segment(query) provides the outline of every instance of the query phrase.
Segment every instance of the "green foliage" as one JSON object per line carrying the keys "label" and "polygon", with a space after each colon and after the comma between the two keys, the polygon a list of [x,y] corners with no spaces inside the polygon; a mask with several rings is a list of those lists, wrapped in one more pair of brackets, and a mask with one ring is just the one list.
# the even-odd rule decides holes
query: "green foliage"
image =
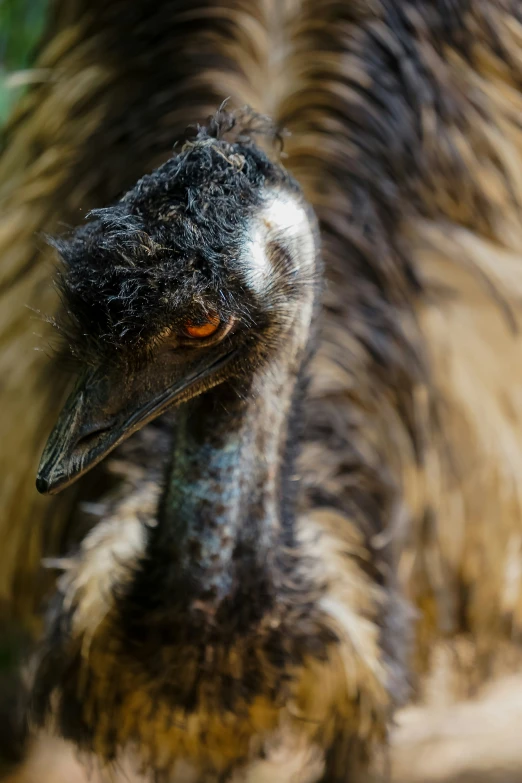
{"label": "green foliage", "polygon": [[19,84],[25,80],[19,77],[21,71],[25,71],[31,66],[35,48],[43,32],[49,0],[0,0],[0,126],[5,121],[13,104],[24,87]]}

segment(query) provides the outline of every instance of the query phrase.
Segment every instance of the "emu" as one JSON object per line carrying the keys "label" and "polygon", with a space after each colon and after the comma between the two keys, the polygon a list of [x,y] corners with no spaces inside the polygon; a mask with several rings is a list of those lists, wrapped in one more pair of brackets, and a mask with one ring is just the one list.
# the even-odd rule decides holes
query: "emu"
{"label": "emu", "polygon": [[[521,424],[516,371],[506,370],[517,355],[520,137],[516,109],[520,103],[516,5],[488,4],[381,3],[373,11],[331,3],[321,31],[303,11],[298,98],[272,112],[293,130],[287,160],[302,189],[256,146],[256,120],[237,123],[221,114],[162,169],[141,181],[119,204],[98,212],[73,237],[56,243],[64,259],[65,334],[77,359],[86,367],[43,456],[38,488],[51,492],[67,485],[144,423],[142,453],[128,453],[127,482],[100,510],[102,520],[67,563],[37,669],[34,697],[36,716],[109,764],[128,748],[142,767],[167,780],[361,780],[386,740],[393,710],[407,695],[412,672],[428,665],[431,644],[440,636],[473,630],[477,655],[469,669],[480,669],[504,632],[513,639],[519,630],[518,577],[506,584],[503,568],[520,553],[519,450],[511,432]],[[319,314],[319,235],[327,280]],[[176,403],[173,421],[148,422]],[[415,624],[404,595],[425,611]],[[315,323],[320,326],[315,356],[310,356]],[[307,65],[306,58],[319,49],[322,58]],[[407,652],[413,634],[416,657]]]}
{"label": "emu", "polygon": [[315,780],[350,775],[368,756],[371,745],[384,739],[392,700],[392,669],[401,663],[383,653],[378,623],[384,609],[393,613],[391,585],[361,571],[362,538],[342,516],[313,507],[297,510],[295,459],[303,423],[303,405],[320,291],[321,266],[317,223],[296,182],[263,154],[248,136],[248,130],[235,117],[220,113],[178,155],[144,178],[115,206],[94,212],[88,224],[57,244],[66,265],[61,284],[69,318],[64,327],[76,357],[86,366],[46,446],[36,483],[40,492],[57,492],[87,471],[130,434],[170,408],[176,408],[171,456],[162,488],[147,472],[132,491],[116,502],[86,540],[61,581],[55,613],[36,676],[35,702],[41,721],[50,713],[63,735],[107,762],[117,761],[124,749],[133,749],[142,767],[167,780]]}

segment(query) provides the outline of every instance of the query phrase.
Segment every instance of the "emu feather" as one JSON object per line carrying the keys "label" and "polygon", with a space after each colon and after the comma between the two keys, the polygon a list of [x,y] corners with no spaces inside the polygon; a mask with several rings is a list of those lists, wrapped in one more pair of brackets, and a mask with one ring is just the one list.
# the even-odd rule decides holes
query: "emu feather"
{"label": "emu feather", "polygon": [[[88,591],[101,612],[89,619],[81,610],[81,577],[104,563],[109,540],[90,535],[64,582],[73,617],[59,611],[41,663],[36,695],[40,711],[54,713],[60,731],[111,763],[128,743],[140,754],[143,766],[167,777],[180,757],[206,781],[248,776],[264,758],[287,758],[277,739],[289,724],[289,748],[296,741],[318,781],[364,780],[369,760],[385,742],[391,714],[408,692],[411,672],[427,668],[436,638],[472,633],[476,650],[468,673],[471,684],[490,668],[503,637],[516,638],[520,628],[520,579],[515,564],[520,547],[520,399],[517,265],[520,261],[520,9],[517,3],[476,0],[454,3],[305,3],[281,3],[278,26],[266,11],[275,4],[230,2],[223,11],[203,2],[189,52],[215,46],[208,63],[186,58],[195,71],[179,84],[206,107],[225,88],[237,105],[247,100],[291,129],[285,162],[318,215],[327,278],[316,354],[309,365],[310,387],[304,399],[288,399],[282,362],[236,397],[252,402],[270,391],[271,399],[229,448],[248,443],[258,462],[241,452],[244,473],[264,472],[260,508],[281,510],[281,520],[249,529],[236,548],[238,508],[227,496],[216,530],[200,541],[203,527],[192,526],[183,558],[168,537],[140,558],[138,547],[129,551],[129,569],[108,596]],[[227,234],[227,243],[212,244],[195,194],[193,221],[180,220],[179,204],[129,217],[139,200],[134,191],[127,201],[101,212],[68,243],[58,244],[79,273],[68,282],[73,346],[95,366],[100,353],[139,373],[159,344],[154,339],[172,325],[175,312],[194,315],[187,302],[205,302],[215,280],[206,271],[224,268],[235,253],[238,274],[248,258],[241,203],[228,213],[209,198],[211,221]],[[223,318],[239,316],[245,327],[266,329],[258,366],[286,355],[267,315],[273,294],[280,304],[297,294],[289,276],[274,277],[267,253],[255,254],[246,301],[237,280],[224,288]],[[221,187],[260,170],[280,171],[240,132],[227,125],[233,149],[202,137],[200,180],[218,173]],[[177,648],[166,599],[179,584],[164,578],[169,558],[177,557],[199,592],[176,627],[186,631],[195,617],[210,639],[188,635]],[[168,273],[171,256],[208,249],[207,266],[182,288]],[[194,498],[183,492],[182,471],[168,495],[192,514]],[[297,450],[297,428],[304,426],[297,455],[272,437],[287,423]],[[260,208],[257,179],[243,191],[254,219]],[[219,611],[239,583],[250,600],[234,603],[228,615]],[[201,406],[179,432],[190,445],[194,421],[208,421]],[[286,65],[273,85],[265,76],[280,56]],[[400,592],[422,611],[420,623],[413,623]],[[92,238],[94,254],[79,264],[76,251]],[[286,596],[275,615],[260,599]],[[220,448],[205,452],[213,469],[220,469]],[[218,385],[204,391],[227,409],[232,399],[219,399]],[[173,242],[164,242],[170,219],[180,227]],[[167,180],[178,171],[178,156],[163,170]],[[302,330],[280,314],[278,328]],[[171,284],[176,292],[164,303],[160,289]],[[101,287],[89,289],[90,262]],[[107,513],[117,526],[121,499]],[[89,319],[89,305],[102,309],[102,318]],[[207,483],[205,500],[216,499],[216,487]],[[196,680],[206,699],[193,701]],[[143,521],[149,540],[159,528]],[[413,657],[406,653],[412,633],[416,643]],[[75,613],[84,625],[70,633]],[[278,52],[269,49],[277,26]],[[281,247],[276,265],[289,263]],[[114,258],[122,275],[111,278]],[[123,485],[122,498],[136,487]]]}

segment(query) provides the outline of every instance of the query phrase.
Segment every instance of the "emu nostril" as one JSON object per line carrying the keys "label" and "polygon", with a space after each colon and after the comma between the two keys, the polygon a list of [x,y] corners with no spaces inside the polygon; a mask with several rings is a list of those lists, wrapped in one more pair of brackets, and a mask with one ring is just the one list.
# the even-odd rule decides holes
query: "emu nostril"
{"label": "emu nostril", "polygon": [[76,447],[84,447],[90,444],[91,441],[95,441],[97,437],[106,433],[112,428],[113,422],[102,425],[98,426],[94,426],[84,430],[80,435],[76,443]]}

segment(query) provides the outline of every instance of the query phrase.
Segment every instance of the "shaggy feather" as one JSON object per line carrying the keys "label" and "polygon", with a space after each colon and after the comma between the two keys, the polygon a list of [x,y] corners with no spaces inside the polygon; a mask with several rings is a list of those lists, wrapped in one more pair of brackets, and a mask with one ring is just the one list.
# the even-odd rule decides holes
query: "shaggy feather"
{"label": "shaggy feather", "polygon": [[[350,611],[336,599],[325,602],[334,626],[344,617],[360,644],[346,645],[340,664],[311,669],[335,690],[349,671],[353,698],[337,710],[345,718],[326,730],[326,780],[349,780],[358,754],[366,766],[368,725],[374,738],[384,738],[391,707],[407,690],[404,660],[410,622],[397,595],[397,578],[423,613],[417,628],[417,668],[428,664],[435,638],[472,633],[483,668],[470,665],[472,678],[480,676],[497,653],[499,638],[519,636],[522,623],[520,570],[516,566],[520,545],[521,506],[518,488],[522,456],[518,322],[522,183],[520,3],[509,0],[479,0],[346,3],[337,0],[230,3],[197,2],[133,3],[127,15],[118,2],[97,4],[92,29],[99,57],[109,51],[125,103],[123,135],[136,157],[100,156],[120,183],[123,160],[132,159],[130,178],[171,145],[171,130],[204,115],[228,93],[234,106],[249,102],[292,130],[285,161],[319,215],[328,280],[319,348],[311,370],[310,392],[299,419],[306,424],[300,460],[285,471],[285,497],[293,502],[297,474],[301,477],[300,505],[335,515],[339,535],[349,539],[346,580],[360,586],[350,593]],[[115,752],[117,726],[101,719],[112,674],[120,671],[118,646],[114,660],[95,659],[101,679],[92,707],[101,756]],[[49,707],[51,686],[70,681],[67,613],[50,639],[43,702]],[[130,705],[128,731],[153,750],[152,760],[170,752],[154,743],[157,723],[138,720],[150,703],[129,676],[123,689]],[[69,710],[62,705],[62,729],[87,742],[93,727],[77,724],[83,706],[70,693]],[[116,287],[114,337],[126,329],[118,309],[130,292]],[[110,104],[99,137],[108,138],[121,106]],[[241,727],[213,737],[234,754]],[[136,51],[145,52],[129,79],[123,66]],[[101,651],[115,638],[109,624],[100,638]],[[157,74],[156,101],[149,101],[150,73]],[[278,658],[283,673],[296,650]],[[142,590],[142,616],[146,618],[147,594]],[[96,351],[111,332],[96,337]],[[167,30],[159,43],[152,31]],[[134,636],[145,635],[145,618]],[[134,279],[122,257],[123,274]],[[362,650],[363,665],[352,654]],[[337,635],[351,642],[353,633]]]}
{"label": "shaggy feather", "polygon": [[[145,176],[115,206],[91,211],[88,223],[68,239],[57,239],[53,242],[66,264],[58,280],[65,304],[66,320],[59,327],[66,338],[74,355],[99,360],[104,352],[115,358],[128,346],[144,346],[166,329],[174,329],[190,319],[197,323],[210,310],[219,311],[225,320],[232,313],[250,318],[248,294],[239,278],[238,261],[244,241],[242,226],[260,205],[259,191],[264,187],[292,186],[290,178],[255,146],[247,134],[266,133],[267,122],[253,114],[242,113],[243,124],[237,128],[237,117],[220,111],[207,128],[201,128],[194,139],[186,143],[182,151],[150,175]],[[237,140],[231,143],[220,138],[234,131]]]}

